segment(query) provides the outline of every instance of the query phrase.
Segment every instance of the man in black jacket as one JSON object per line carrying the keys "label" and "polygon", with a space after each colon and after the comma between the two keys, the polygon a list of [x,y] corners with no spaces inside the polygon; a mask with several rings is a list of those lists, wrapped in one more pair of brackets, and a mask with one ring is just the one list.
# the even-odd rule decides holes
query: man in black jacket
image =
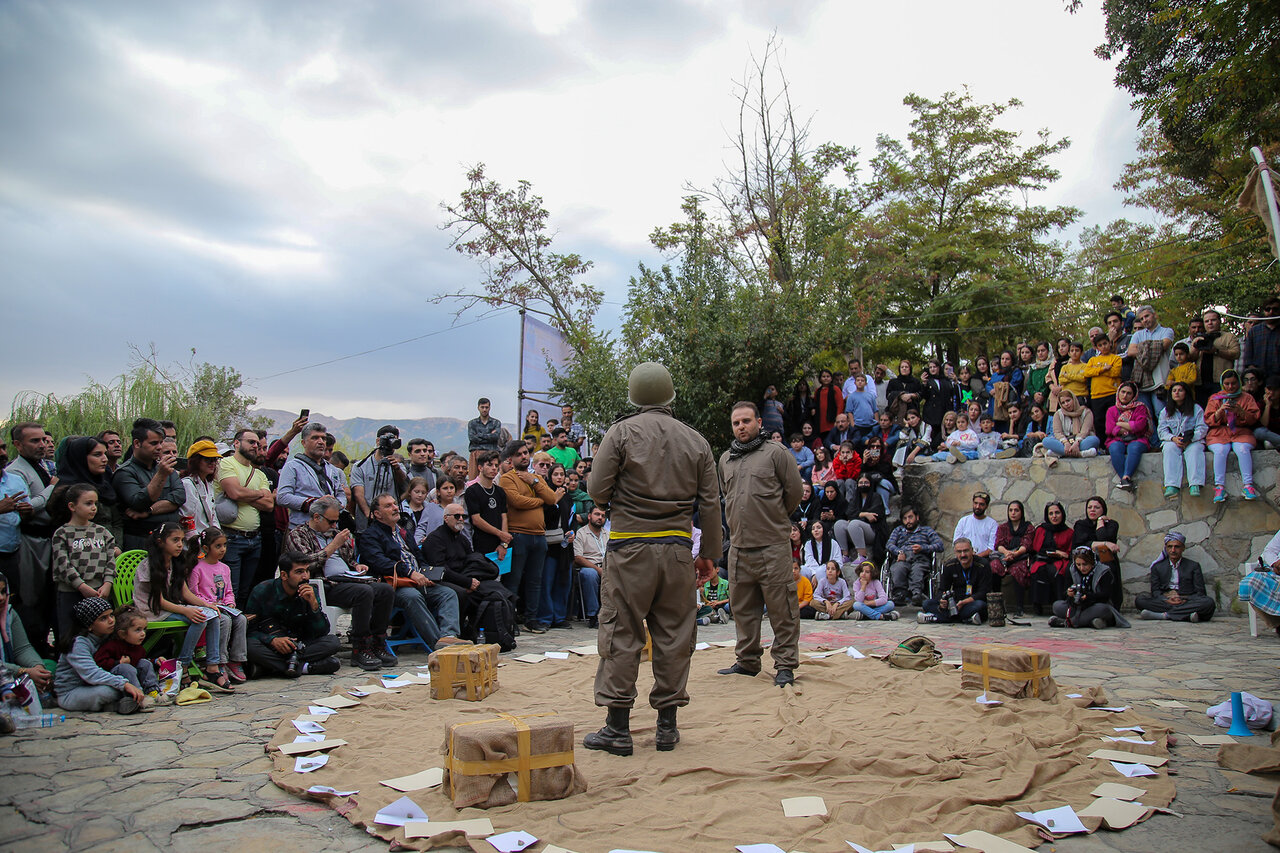
{"label": "man in black jacket", "polygon": [[1164,555],[1152,565],[1150,571],[1150,595],[1137,595],[1135,602],[1142,619],[1201,622],[1210,620],[1215,610],[1215,600],[1208,596],[1201,566],[1196,561],[1184,558],[1185,536],[1177,531],[1171,531],[1165,535]]}
{"label": "man in black jacket", "polygon": [[455,590],[458,600],[464,623],[471,610],[470,594],[479,587],[480,581],[465,574],[466,557],[475,550],[463,529],[467,511],[458,503],[451,503],[444,508],[444,523],[425,538],[419,549],[426,565],[444,567],[444,576],[441,584]]}
{"label": "man in black jacket", "polygon": [[992,576],[987,559],[976,555],[970,540],[962,537],[953,542],[955,557],[944,564],[940,585],[942,592],[941,598],[926,600],[918,617],[919,623],[950,622],[968,622],[980,626],[986,617],[987,607],[986,598],[992,587]]}

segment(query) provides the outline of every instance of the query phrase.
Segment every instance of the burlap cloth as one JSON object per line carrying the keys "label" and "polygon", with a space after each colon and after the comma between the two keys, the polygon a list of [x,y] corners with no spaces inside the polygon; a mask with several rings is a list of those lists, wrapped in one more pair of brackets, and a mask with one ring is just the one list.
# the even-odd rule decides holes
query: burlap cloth
{"label": "burlap cloth", "polygon": [[[1155,768],[1159,776],[1128,780],[1107,761],[1086,757],[1099,747],[1166,756],[1168,729],[1131,710],[1117,714],[1077,707],[1102,692],[1061,687],[1058,700],[1008,699],[1001,706],[979,707],[952,667],[902,671],[873,658],[854,660],[842,655],[801,662],[795,690],[776,688],[768,672],[754,678],[714,673],[734,660],[730,649],[695,652],[690,683],[691,705],[680,711],[681,744],[671,753],[654,751],[655,713],[644,703],[651,680],[643,667],[638,706],[632,718],[635,755],[621,758],[581,748],[581,737],[604,722],[591,697],[597,657],[502,666],[500,690],[480,702],[430,700],[426,686],[408,686],[399,694],[374,694],[325,722],[327,737],[349,741],[331,752],[328,766],[307,774],[294,773],[294,759],[273,751],[273,782],[300,797],[311,784],[359,790],[352,798],[323,798],[358,826],[370,826],[382,838],[404,842],[403,830],[371,824],[376,811],[404,795],[377,782],[443,765],[439,748],[449,723],[505,712],[519,714],[555,711],[576,723],[576,763],[588,782],[587,792],[561,800],[455,810],[441,787],[408,793],[434,821],[489,817],[497,831],[526,830],[540,839],[582,853],[624,848],[655,851],[730,850],[737,844],[771,842],[786,850],[847,851],[846,839],[877,849],[980,828],[1032,847],[1042,840],[1015,812],[1069,804],[1079,810],[1093,802],[1090,792],[1101,782],[1120,782],[1146,789],[1143,804],[1167,807],[1176,793],[1166,768]],[[783,818],[781,798],[823,796],[830,814],[824,817]],[[1144,725],[1152,747],[1102,741],[1118,726]],[[271,745],[294,740],[292,715],[282,720]],[[459,835],[435,839],[437,846],[468,846]],[[428,850],[433,841],[415,838],[405,846]],[[492,847],[476,837],[470,848],[492,853]],[[1065,699],[1073,691],[1087,694],[1085,699]]]}
{"label": "burlap cloth", "polygon": [[[1280,774],[1280,731],[1270,733],[1270,742],[1267,746],[1257,745],[1251,739],[1242,743],[1224,745],[1219,748],[1218,765],[1234,770],[1257,775]],[[1262,836],[1263,840],[1273,846],[1280,847],[1280,788],[1272,799],[1273,828]]]}

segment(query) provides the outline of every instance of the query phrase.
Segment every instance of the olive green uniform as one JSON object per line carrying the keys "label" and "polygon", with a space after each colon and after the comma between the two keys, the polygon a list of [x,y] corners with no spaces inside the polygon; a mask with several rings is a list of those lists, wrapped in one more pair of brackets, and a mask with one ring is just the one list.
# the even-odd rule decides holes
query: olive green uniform
{"label": "olive green uniform", "polygon": [[737,634],[736,659],[742,669],[759,672],[762,658],[761,623],[766,607],[774,635],[771,654],[776,669],[794,670],[798,666],[799,610],[791,563],[790,516],[800,502],[802,482],[794,456],[780,444],[767,440],[759,449],[734,459],[728,450],[720,458],[719,471],[730,534],[728,569],[730,604]]}
{"label": "olive green uniform", "polygon": [[714,458],[705,438],[675,418],[667,406],[647,406],[615,423],[606,432],[593,459],[586,490],[598,506],[609,506],[611,523],[607,568],[602,579],[598,643],[600,658],[595,683],[595,704],[612,708],[632,708],[636,697],[636,683],[647,622],[653,646],[652,661],[654,680],[649,702],[656,710],[688,704],[687,682],[696,634],[696,602],[691,535],[695,497],[701,508],[701,555],[718,560],[723,546]]}

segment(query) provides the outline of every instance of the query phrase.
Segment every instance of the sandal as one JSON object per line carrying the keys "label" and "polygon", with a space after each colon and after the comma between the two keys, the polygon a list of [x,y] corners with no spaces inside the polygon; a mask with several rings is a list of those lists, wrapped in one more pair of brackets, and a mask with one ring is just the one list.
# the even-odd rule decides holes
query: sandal
{"label": "sandal", "polygon": [[225,670],[214,673],[208,673],[205,677],[200,679],[200,685],[210,690],[214,690],[225,693],[234,693],[235,691],[229,675]]}

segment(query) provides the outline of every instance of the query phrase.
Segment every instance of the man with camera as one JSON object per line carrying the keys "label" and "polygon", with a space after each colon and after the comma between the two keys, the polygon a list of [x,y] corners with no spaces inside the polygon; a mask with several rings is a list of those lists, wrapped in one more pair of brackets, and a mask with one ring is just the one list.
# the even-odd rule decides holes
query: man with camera
{"label": "man with camera", "polygon": [[992,588],[992,576],[987,559],[976,555],[970,539],[962,537],[953,541],[954,557],[944,565],[939,587],[942,591],[941,598],[925,600],[916,620],[921,624],[945,622],[967,622],[980,626],[985,619],[987,611],[986,597]]}
{"label": "man with camera", "polygon": [[398,501],[407,484],[407,478],[400,457],[394,452],[402,446],[398,430],[394,425],[386,425],[378,429],[375,450],[354,467],[351,477],[351,488],[356,507],[356,524],[358,530],[363,530],[368,524],[372,506],[376,498],[382,495],[391,495]]}
{"label": "man with camera", "polygon": [[326,460],[327,429],[323,424],[309,423],[301,431],[302,452],[294,455],[280,470],[276,501],[289,510],[289,526],[293,528],[307,524],[314,501],[326,496],[335,498],[343,508],[347,505],[348,490],[342,473]]}
{"label": "man with camera", "polygon": [[250,664],[269,674],[292,678],[305,674],[332,674],[340,669],[338,637],[330,633],[330,625],[309,582],[312,560],[309,555],[286,551],[278,561],[279,576],[254,586],[243,609],[248,619],[247,656]]}

